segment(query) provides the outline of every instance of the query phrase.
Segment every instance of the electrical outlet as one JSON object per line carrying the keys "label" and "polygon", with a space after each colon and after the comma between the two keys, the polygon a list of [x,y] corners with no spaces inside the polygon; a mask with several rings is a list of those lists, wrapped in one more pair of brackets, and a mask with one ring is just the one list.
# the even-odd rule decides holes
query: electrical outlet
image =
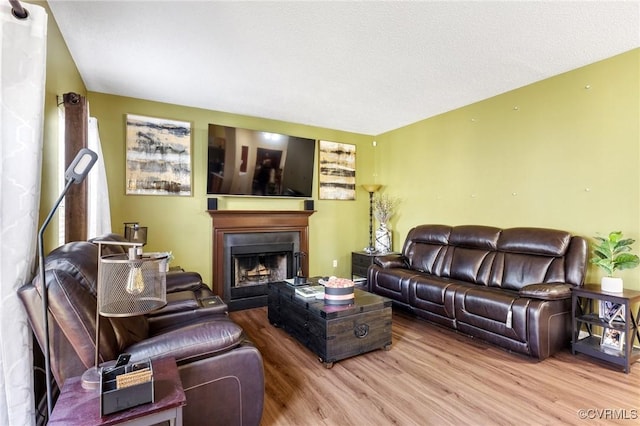
{"label": "electrical outlet", "polygon": [[337,260],[333,260],[333,266],[334,268],[338,267],[338,262]]}

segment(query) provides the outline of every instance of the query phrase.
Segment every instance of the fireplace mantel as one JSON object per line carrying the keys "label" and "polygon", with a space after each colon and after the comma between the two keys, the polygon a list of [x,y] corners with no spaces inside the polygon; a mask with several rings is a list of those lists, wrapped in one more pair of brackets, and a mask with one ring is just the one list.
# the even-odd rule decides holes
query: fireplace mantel
{"label": "fireplace mantel", "polygon": [[[282,232],[298,232],[300,236],[300,250],[308,254],[309,238],[308,217],[315,212],[311,210],[294,211],[280,210],[265,211],[261,210],[207,210],[212,219],[212,275],[213,279],[212,290],[228,303],[230,295],[225,293],[224,276],[224,246],[225,234],[230,233]],[[304,272],[308,272],[308,256],[304,256],[302,260]]]}

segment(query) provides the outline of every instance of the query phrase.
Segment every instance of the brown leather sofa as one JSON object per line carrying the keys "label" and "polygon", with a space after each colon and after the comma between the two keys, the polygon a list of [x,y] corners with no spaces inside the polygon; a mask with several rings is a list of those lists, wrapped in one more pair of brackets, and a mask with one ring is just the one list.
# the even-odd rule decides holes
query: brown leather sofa
{"label": "brown leather sofa", "polygon": [[428,320],[493,343],[512,351],[522,353],[541,360],[568,346],[571,339],[571,287],[583,285],[587,265],[588,245],[586,239],[558,230],[535,228],[520,228],[502,229],[485,226],[472,226],[420,225],[408,232],[401,254],[377,257],[368,270],[368,280],[370,291],[394,299],[394,305],[404,308]]}
{"label": "brown leather sofa", "polygon": [[[264,395],[264,374],[261,354],[245,336],[241,327],[228,318],[225,305],[218,303],[211,305],[213,295],[196,272],[170,272],[167,276],[167,306],[150,315],[125,318],[102,318],[100,324],[100,362],[115,360],[120,353],[131,353],[131,362],[172,357],[176,359],[187,402],[183,415],[184,424],[259,425],[262,415]],[[45,278],[48,289],[51,370],[56,382],[61,386],[67,378],[79,376],[95,363],[95,325],[96,313],[97,245],[90,242],[72,242],[55,249],[45,259]],[[19,290],[19,295],[26,309],[30,323],[42,349],[44,340],[41,293],[38,276]],[[120,246],[112,246],[109,250],[118,251]]]}

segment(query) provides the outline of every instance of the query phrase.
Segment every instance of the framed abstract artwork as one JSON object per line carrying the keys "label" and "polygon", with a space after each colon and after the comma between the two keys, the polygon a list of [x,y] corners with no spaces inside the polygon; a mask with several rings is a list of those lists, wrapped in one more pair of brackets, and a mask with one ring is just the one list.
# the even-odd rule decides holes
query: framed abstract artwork
{"label": "framed abstract artwork", "polygon": [[126,119],[126,195],[159,195],[192,196],[192,162],[191,123],[189,122],[127,114]]}
{"label": "framed abstract artwork", "polygon": [[319,199],[330,200],[355,200],[356,192],[356,145],[320,140],[319,143]]}

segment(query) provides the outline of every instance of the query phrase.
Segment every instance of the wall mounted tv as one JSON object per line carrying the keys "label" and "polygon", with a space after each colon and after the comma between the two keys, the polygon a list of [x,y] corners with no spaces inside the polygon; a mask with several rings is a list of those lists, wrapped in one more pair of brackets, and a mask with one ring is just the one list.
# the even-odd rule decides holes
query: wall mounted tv
{"label": "wall mounted tv", "polygon": [[213,124],[208,125],[208,157],[207,194],[279,197],[312,197],[312,190],[315,154],[315,140],[311,139]]}

